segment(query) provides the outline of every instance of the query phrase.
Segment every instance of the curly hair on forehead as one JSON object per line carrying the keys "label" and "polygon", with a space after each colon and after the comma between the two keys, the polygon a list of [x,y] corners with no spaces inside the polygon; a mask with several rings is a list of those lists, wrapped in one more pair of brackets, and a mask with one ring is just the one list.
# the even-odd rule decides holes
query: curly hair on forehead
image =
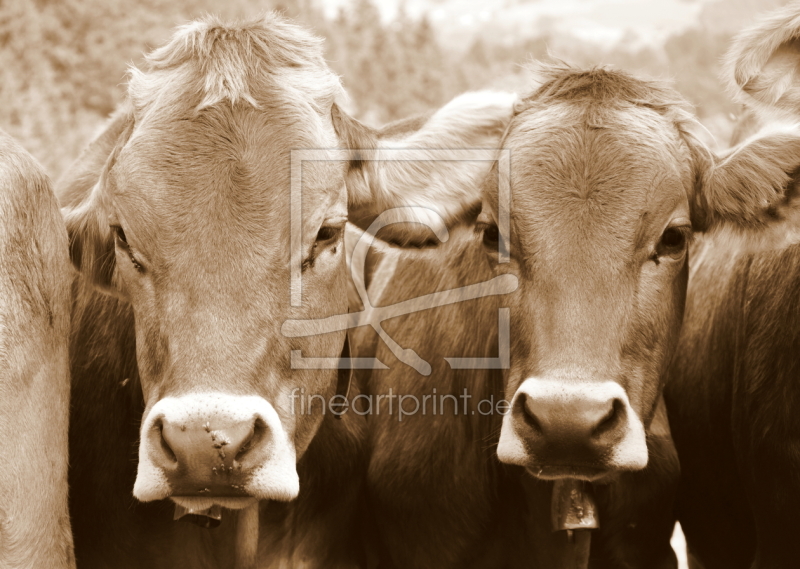
{"label": "curly hair on forehead", "polygon": [[521,100],[515,110],[518,114],[534,106],[563,102],[580,104],[582,103],[597,110],[607,108],[618,108],[625,105],[634,105],[652,109],[672,121],[681,132],[690,132],[702,128],[693,113],[693,107],[674,89],[664,82],[638,78],[628,73],[605,66],[599,66],[583,69],[559,61],[555,63],[535,62],[531,68],[537,79],[538,87],[530,94]]}
{"label": "curly hair on forehead", "polygon": [[538,80],[538,87],[528,96],[522,99],[515,110],[517,114],[537,105],[546,105],[560,102],[584,104],[593,110],[592,116],[602,116],[605,109],[616,109],[629,105],[651,109],[671,121],[682,137],[708,160],[708,151],[700,141],[698,131],[708,132],[695,116],[693,106],[678,92],[666,82],[652,79],[639,78],[624,71],[605,66],[599,66],[583,69],[559,61],[555,63],[534,62],[532,69]]}
{"label": "curly hair on forehead", "polygon": [[256,20],[228,23],[210,15],[180,27],[166,44],[146,56],[144,70],[132,67],[130,71],[129,94],[138,113],[147,112],[153,108],[194,106],[194,110],[201,110],[224,101],[234,104],[242,102],[256,108],[267,106],[305,106],[318,114],[329,113],[333,102],[344,93],[338,76],[329,69],[323,57],[322,40],[300,26],[291,23],[275,13],[271,12]]}

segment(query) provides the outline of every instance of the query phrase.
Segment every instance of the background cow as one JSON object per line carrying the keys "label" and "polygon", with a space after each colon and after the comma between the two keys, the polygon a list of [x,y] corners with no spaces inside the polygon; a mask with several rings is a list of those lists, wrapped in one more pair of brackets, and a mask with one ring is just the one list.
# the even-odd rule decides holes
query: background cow
{"label": "background cow", "polygon": [[[281,334],[281,323],[348,313],[342,236],[349,205],[377,209],[418,201],[436,171],[446,195],[435,196],[443,214],[459,208],[466,192],[473,192],[486,164],[371,162],[363,154],[302,163],[301,210],[291,209],[291,148],[378,148],[377,134],[346,116],[333,101],[342,93],[338,78],[325,66],[317,38],[273,14],[260,21],[228,25],[209,18],[180,28],[169,43],[149,54],[144,70],[132,70],[127,102],[61,183],[60,195],[70,236],[72,260],[82,273],[74,286],[71,364],[73,374],[70,483],[77,559],[83,567],[287,567],[333,567],[358,565],[361,560],[354,524],[364,467],[364,418],[351,414],[337,421],[319,405],[298,413],[295,393],[332,398],[337,387],[336,370],[293,369],[289,354],[335,358],[343,351],[344,331],[293,339]],[[413,148],[495,146],[511,115],[512,96],[483,94],[458,98],[402,143]],[[217,506],[242,510],[238,515],[226,513],[215,531],[172,522],[173,512],[214,519]],[[301,289],[291,282],[294,261],[302,276]],[[298,292],[299,307],[289,301]]]}
{"label": "background cow", "polygon": [[[795,199],[773,210],[775,228],[759,246],[768,250],[753,253],[752,237],[722,234],[700,241],[694,249],[684,328],[666,390],[670,420],[683,471],[679,497],[679,515],[691,554],[707,568],[795,568],[800,558],[800,544],[797,539],[797,512],[800,507],[800,338],[800,244],[800,216]],[[800,79],[797,75],[800,8],[796,3],[739,35],[729,54],[729,73],[743,102],[764,119],[796,123],[800,107]],[[786,150],[749,145],[732,149],[729,160],[757,150],[761,168],[775,160],[783,161],[788,174],[783,180],[789,198],[797,198],[795,167],[800,151],[793,143],[797,129],[782,135],[787,142]],[[745,179],[744,191],[758,181]]]}
{"label": "background cow", "polygon": [[[392,279],[382,279],[383,263],[375,271],[383,291],[370,300],[374,306],[385,306],[433,292],[460,288],[508,273],[515,275],[520,287],[511,294],[458,303],[385,322],[385,330],[404,350],[413,350],[433,368],[426,378],[395,360],[389,347],[379,343],[375,354],[391,368],[371,371],[366,391],[375,407],[369,417],[371,448],[368,485],[382,567],[571,567],[564,534],[552,534],[549,497],[555,480],[578,479],[594,483],[601,525],[592,538],[591,567],[672,567],[677,563],[668,543],[674,522],[672,504],[679,470],[660,396],[665,372],[678,339],[688,275],[687,246],[692,234],[723,226],[760,228],[769,209],[781,201],[788,174],[800,165],[800,136],[774,136],[755,141],[744,151],[720,161],[690,134],[695,125],[677,93],[661,85],[605,69],[580,70],[557,66],[545,71],[543,84],[518,106],[502,146],[510,152],[510,241],[497,229],[502,208],[495,175],[483,184],[482,210],[437,248],[398,256]],[[496,369],[452,369],[443,357],[497,358]],[[503,308],[510,311],[510,350],[504,357],[499,338]],[[510,401],[505,413],[480,401]],[[413,397],[404,416],[397,411],[402,396]],[[376,345],[365,331],[357,346]],[[498,252],[510,254],[509,263],[498,262]]]}
{"label": "background cow", "polygon": [[67,504],[67,436],[69,397],[68,353],[70,269],[66,233],[49,180],[37,162],[8,136],[0,130],[0,451],[4,459],[0,472],[0,566],[10,568],[74,568],[72,541]]}

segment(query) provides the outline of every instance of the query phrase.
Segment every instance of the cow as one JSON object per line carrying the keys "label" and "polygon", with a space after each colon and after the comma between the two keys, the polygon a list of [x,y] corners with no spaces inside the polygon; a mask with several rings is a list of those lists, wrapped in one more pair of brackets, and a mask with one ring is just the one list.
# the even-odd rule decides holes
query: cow
{"label": "cow", "polygon": [[29,568],[47,567],[66,569],[75,567],[67,499],[67,441],[69,394],[68,350],[70,309],[69,291],[72,274],[69,259],[66,230],[49,179],[39,164],[8,135],[0,130],[0,451],[3,457],[0,481],[0,567]]}
{"label": "cow", "polygon": [[[349,375],[328,364],[323,370],[295,363],[295,357],[333,359],[348,352],[345,329],[303,337],[283,335],[282,323],[348,313],[348,301],[343,232],[350,205],[363,212],[423,201],[431,180],[441,179],[435,205],[445,215],[470,197],[489,163],[381,161],[379,134],[348,116],[334,101],[343,93],[338,77],[324,63],[320,39],[273,13],[260,20],[228,23],[209,17],[179,28],[165,45],[148,54],[142,69],[132,68],[125,102],[61,180],[58,189],[75,267],[70,354],[72,379],[70,497],[76,557],[81,567],[149,568],[184,567],[355,567],[363,564],[357,520],[366,462],[365,419],[352,413],[339,419],[324,405],[302,407],[297,395],[345,396]],[[514,98],[508,94],[472,93],[453,100],[400,143],[409,148],[495,147],[513,113]],[[292,149],[334,149],[304,162],[293,162]]]}
{"label": "cow", "polygon": [[[730,227],[756,234],[782,199],[789,173],[800,165],[800,135],[761,137],[725,160],[715,156],[692,134],[699,125],[677,93],[667,86],[608,68],[579,69],[558,64],[541,68],[541,85],[518,103],[501,145],[508,166],[499,161],[481,185],[481,206],[465,203],[461,222],[452,225],[447,241],[433,248],[390,254],[381,249],[366,303],[371,306],[353,342],[357,355],[379,360],[359,378],[364,387],[359,403],[367,406],[370,440],[367,486],[374,552],[383,567],[633,567],[664,568],[677,566],[669,543],[674,524],[673,500],[680,471],[661,393],[681,326],[688,276],[687,249],[693,235]],[[516,289],[475,296],[476,286],[500,280],[517,282]],[[562,500],[578,502],[573,526],[563,523]],[[589,550],[580,528],[597,526]],[[371,319],[391,315],[378,329]],[[378,342],[371,327],[391,340]],[[436,293],[451,299],[435,306]],[[412,307],[417,297],[419,311],[390,309]]]}
{"label": "cow", "polygon": [[[698,241],[693,252],[684,326],[665,392],[670,421],[683,472],[678,498],[678,513],[695,566],[710,569],[773,569],[797,567],[800,551],[796,536],[796,508],[800,506],[800,448],[797,443],[800,432],[800,280],[800,212],[798,208],[797,172],[787,168],[787,200],[772,211],[773,231],[766,233],[755,248],[750,237],[722,232]],[[726,77],[731,79],[739,98],[759,120],[774,123],[768,129],[778,133],[775,123],[784,122],[787,142],[794,135],[800,110],[797,39],[800,34],[800,11],[796,3],[764,19],[737,37],[728,55]],[[781,151],[763,148],[762,165],[781,157]],[[748,145],[731,148],[729,161],[749,152]],[[784,164],[793,165],[800,152],[794,145]]]}

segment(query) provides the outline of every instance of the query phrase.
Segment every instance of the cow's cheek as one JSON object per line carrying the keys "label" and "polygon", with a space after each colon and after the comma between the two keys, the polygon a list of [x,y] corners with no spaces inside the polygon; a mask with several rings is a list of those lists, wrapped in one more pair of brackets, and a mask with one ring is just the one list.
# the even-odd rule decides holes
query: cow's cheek
{"label": "cow's cheek", "polygon": [[324,419],[336,409],[330,406],[336,392],[337,370],[294,370],[291,382],[286,382],[292,386],[290,391],[283,390],[281,397],[279,414],[286,430],[294,444],[298,459],[303,455],[311,441],[318,431]]}
{"label": "cow's cheek", "polygon": [[135,330],[136,336],[136,353],[138,373],[145,404],[158,401],[161,397],[164,368],[169,356],[167,338],[159,332],[159,327],[151,318],[143,317],[137,314]]}
{"label": "cow's cheek", "polygon": [[628,389],[634,408],[648,429],[655,412],[662,388],[663,378],[674,354],[682,325],[688,275],[688,267],[684,264],[675,267],[671,273],[665,274],[657,297],[648,302],[651,309],[648,314],[650,319],[646,325],[651,337],[645,344],[650,346],[650,350],[638,354],[638,361],[632,375],[635,379],[629,381]]}

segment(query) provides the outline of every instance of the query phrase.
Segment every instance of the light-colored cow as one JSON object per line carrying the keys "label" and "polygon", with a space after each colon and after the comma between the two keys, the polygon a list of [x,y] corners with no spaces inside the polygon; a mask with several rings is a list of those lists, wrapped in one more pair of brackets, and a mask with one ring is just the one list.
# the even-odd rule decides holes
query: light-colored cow
{"label": "light-colored cow", "polygon": [[8,135],[0,131],[0,453],[3,463],[0,469],[0,566],[8,569],[70,568],[75,566],[67,501],[67,439],[69,396],[68,343],[69,327],[69,296],[72,271],[69,262],[66,232],[50,182],[40,165]]}
{"label": "light-colored cow", "polygon": [[[295,368],[292,356],[337,358],[346,344],[344,330],[308,337],[287,337],[281,331],[282,323],[348,313],[347,274],[342,236],[350,205],[369,211],[425,200],[431,180],[441,180],[431,205],[448,214],[477,197],[477,184],[488,163],[409,162],[366,159],[380,146],[376,133],[348,117],[334,102],[343,93],[338,78],[325,65],[319,39],[273,14],[262,20],[231,25],[209,18],[180,28],[166,45],[150,53],[142,70],[132,70],[127,102],[62,182],[60,193],[70,237],[72,260],[82,274],[75,287],[71,357],[73,384],[71,497],[77,560],[85,567],[205,567],[213,560],[221,567],[350,567],[361,560],[356,518],[365,466],[365,419],[351,414],[339,421],[317,404],[310,413],[296,407],[292,395],[300,392],[329,399],[337,392],[337,370]],[[433,116],[425,128],[402,140],[410,148],[495,147],[511,115],[514,97],[479,93],[459,98]],[[169,500],[183,513],[212,525],[219,506],[230,510],[215,531],[174,522]],[[292,161],[292,149],[350,149],[299,164]]]}

